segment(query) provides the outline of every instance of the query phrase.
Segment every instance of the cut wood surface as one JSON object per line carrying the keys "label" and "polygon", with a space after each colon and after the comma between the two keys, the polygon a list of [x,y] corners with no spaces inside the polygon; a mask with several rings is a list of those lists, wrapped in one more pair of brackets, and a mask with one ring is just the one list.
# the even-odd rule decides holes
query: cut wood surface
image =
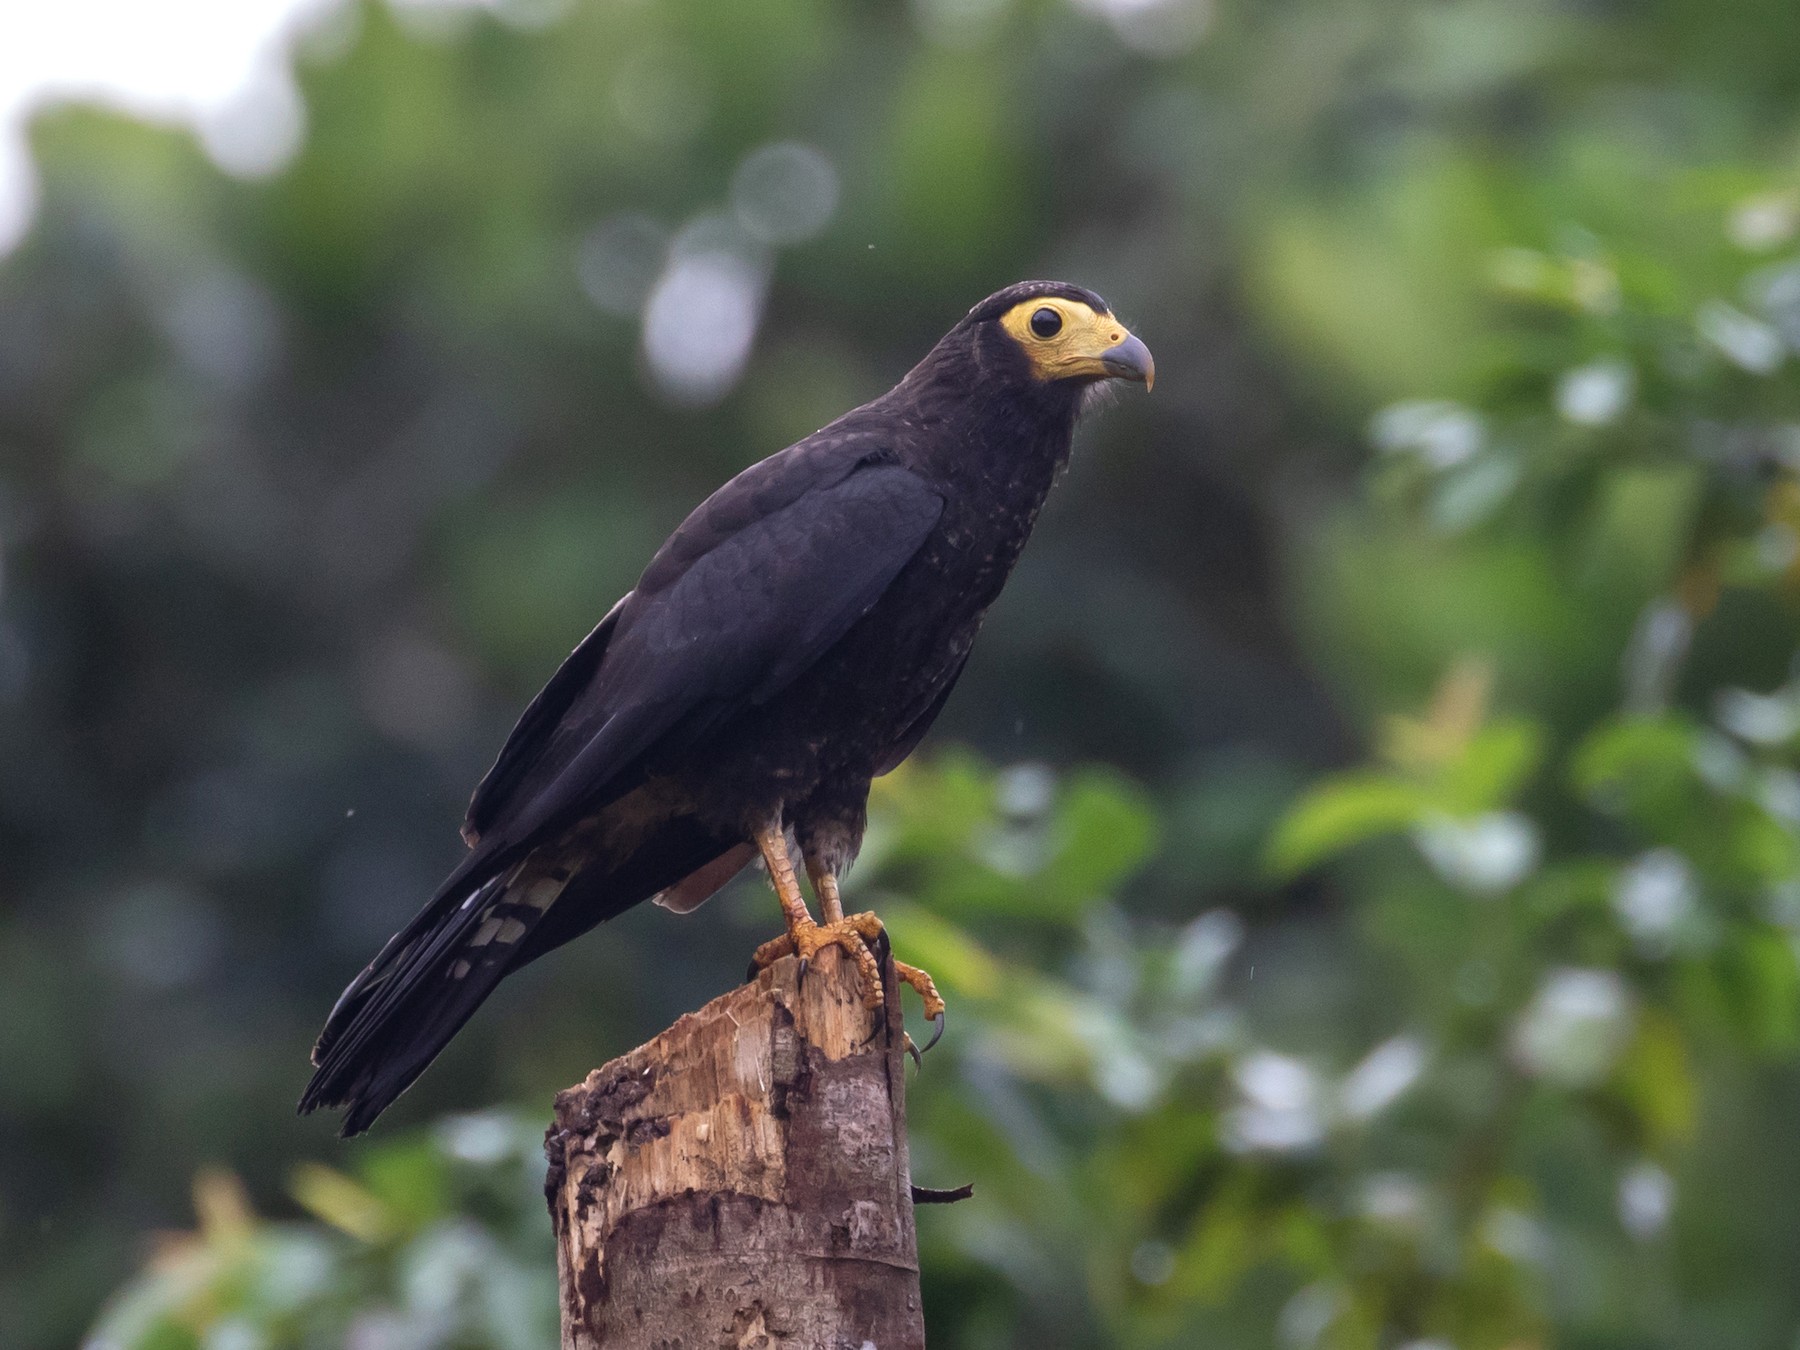
{"label": "cut wood surface", "polygon": [[903,1035],[892,965],[886,967],[886,1015],[863,1008],[855,969],[835,947],[820,952],[799,989],[791,957],[559,1094],[546,1148],[550,1162],[546,1191],[558,1245],[564,1350],[814,1350],[915,1350],[924,1340],[904,1110]]}

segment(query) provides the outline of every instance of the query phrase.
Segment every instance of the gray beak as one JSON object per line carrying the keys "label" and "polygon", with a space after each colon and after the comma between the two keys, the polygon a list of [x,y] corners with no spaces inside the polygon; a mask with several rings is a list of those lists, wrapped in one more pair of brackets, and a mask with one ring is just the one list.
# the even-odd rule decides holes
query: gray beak
{"label": "gray beak", "polygon": [[1101,354],[1100,361],[1109,377],[1143,382],[1148,390],[1154,386],[1154,360],[1147,346],[1134,335],[1128,335],[1124,340]]}

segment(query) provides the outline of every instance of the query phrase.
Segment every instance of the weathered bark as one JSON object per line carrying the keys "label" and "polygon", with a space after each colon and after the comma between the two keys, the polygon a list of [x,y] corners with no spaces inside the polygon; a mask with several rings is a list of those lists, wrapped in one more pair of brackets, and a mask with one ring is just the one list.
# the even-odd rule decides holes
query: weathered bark
{"label": "weathered bark", "polygon": [[559,1094],[546,1148],[551,1164],[546,1190],[559,1251],[564,1350],[776,1350],[916,1350],[924,1340],[904,1116],[903,1038],[895,981],[888,965],[885,1017],[862,1007],[854,967],[834,948],[821,951],[799,990],[791,957],[590,1075],[583,1084]]}

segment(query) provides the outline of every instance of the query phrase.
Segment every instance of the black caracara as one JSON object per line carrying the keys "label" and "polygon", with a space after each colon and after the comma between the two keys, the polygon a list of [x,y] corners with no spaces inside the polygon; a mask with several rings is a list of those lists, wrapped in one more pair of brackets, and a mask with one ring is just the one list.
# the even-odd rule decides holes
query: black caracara
{"label": "black caracara", "polygon": [[[1070,451],[1072,432],[1093,385],[1110,378],[1152,383],[1152,356],[1093,292],[1062,283],[1026,282],[995,293],[958,322],[894,389],[738,475],[697,508],[658,551],[637,583],[574,651],[526,710],[471,802],[463,832],[471,851],[422,910],[345,989],[319,1037],[301,1110],[345,1106],[344,1133],[360,1133],[415,1079],[507,973],[650,898],[678,912],[697,907],[761,852],[779,897],[788,932],[756,953],[757,964],[838,944],[860,965],[873,1006],[882,996],[870,945],[882,932],[874,914],[843,915],[836,881],[862,843],[871,779],[895,768],[917,745],[955,685],[987,609],[999,594]],[[925,972],[896,963],[941,1032],[943,1003]],[[791,834],[813,884],[824,922],[810,918],[789,856]]]}

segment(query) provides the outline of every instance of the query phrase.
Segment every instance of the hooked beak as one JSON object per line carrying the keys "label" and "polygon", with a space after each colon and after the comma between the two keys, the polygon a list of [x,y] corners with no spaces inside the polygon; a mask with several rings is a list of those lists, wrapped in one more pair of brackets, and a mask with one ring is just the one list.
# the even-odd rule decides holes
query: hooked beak
{"label": "hooked beak", "polygon": [[1098,359],[1108,378],[1126,379],[1144,383],[1147,391],[1154,387],[1154,360],[1147,346],[1137,336],[1128,334],[1124,340],[1104,351]]}

